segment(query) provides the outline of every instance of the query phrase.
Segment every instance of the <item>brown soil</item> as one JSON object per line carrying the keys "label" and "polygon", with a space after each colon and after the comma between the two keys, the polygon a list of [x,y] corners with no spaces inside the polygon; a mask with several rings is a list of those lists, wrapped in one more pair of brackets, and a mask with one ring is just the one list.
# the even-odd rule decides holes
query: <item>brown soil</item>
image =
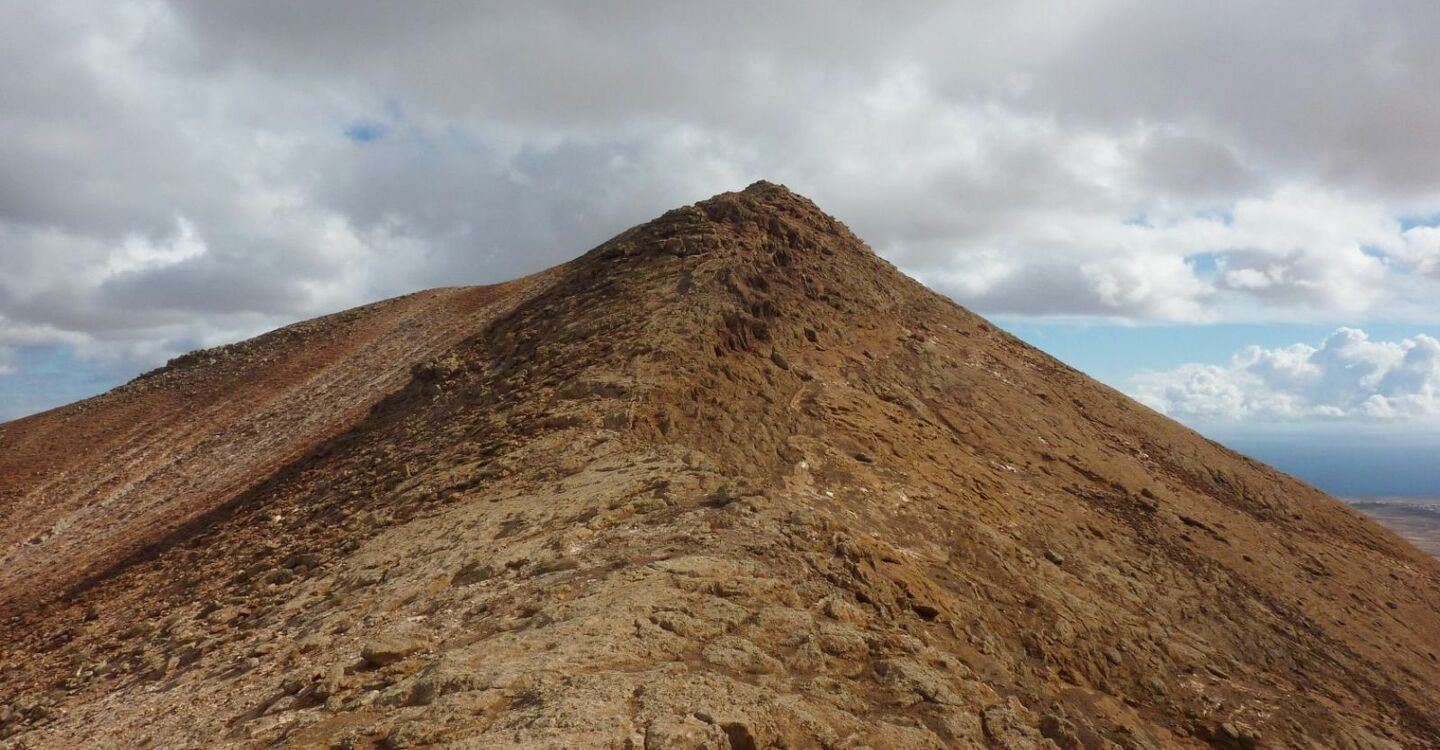
{"label": "brown soil", "polygon": [[362,419],[373,404],[406,383],[412,365],[439,355],[489,321],[516,292],[536,285],[533,278],[502,285],[434,290],[387,301],[291,326],[240,344],[190,353],[107,394],[0,426],[0,478],[0,606],[0,610],[32,607],[89,579],[232,498]]}
{"label": "brown soil", "polygon": [[761,182],[633,228],[567,265],[508,286],[423,293],[294,327],[218,352],[201,352],[109,395],[0,427],[0,510],[5,554],[0,596],[13,614],[0,625],[0,736],[13,747],[1161,748],[1423,748],[1440,746],[1440,564],[1321,492],[1212,443],[1049,358],[899,274],[833,219],[784,188]]}

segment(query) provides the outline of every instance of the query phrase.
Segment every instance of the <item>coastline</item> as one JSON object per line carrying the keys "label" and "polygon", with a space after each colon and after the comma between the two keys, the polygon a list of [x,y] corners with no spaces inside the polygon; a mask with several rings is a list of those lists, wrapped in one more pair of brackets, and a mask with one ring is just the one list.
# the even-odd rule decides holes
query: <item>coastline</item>
{"label": "coastline", "polygon": [[1440,559],[1440,497],[1380,496],[1366,497],[1345,497],[1340,499],[1363,512],[1423,551]]}

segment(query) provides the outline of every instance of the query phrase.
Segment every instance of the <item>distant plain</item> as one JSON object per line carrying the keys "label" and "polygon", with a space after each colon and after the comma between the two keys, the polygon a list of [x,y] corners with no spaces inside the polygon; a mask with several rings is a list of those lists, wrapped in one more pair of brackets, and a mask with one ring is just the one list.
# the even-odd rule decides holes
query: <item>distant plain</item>
{"label": "distant plain", "polygon": [[1440,558],[1440,497],[1405,497],[1383,496],[1350,498],[1345,499],[1350,504],[1373,518],[1420,549]]}

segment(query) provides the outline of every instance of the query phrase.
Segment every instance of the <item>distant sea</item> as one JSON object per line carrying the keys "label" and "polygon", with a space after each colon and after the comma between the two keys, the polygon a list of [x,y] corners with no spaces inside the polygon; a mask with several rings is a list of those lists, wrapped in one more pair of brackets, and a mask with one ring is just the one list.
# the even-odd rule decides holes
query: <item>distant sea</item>
{"label": "distant sea", "polygon": [[1361,497],[1343,499],[1350,504],[1378,521],[1425,552],[1440,558],[1440,497]]}
{"label": "distant sea", "polygon": [[1429,498],[1440,497],[1440,466],[1434,459],[1440,452],[1440,433],[1382,429],[1378,427],[1355,426],[1347,433],[1318,430],[1283,430],[1229,434],[1219,429],[1202,432],[1228,446],[1284,471],[1339,497],[1398,497]]}

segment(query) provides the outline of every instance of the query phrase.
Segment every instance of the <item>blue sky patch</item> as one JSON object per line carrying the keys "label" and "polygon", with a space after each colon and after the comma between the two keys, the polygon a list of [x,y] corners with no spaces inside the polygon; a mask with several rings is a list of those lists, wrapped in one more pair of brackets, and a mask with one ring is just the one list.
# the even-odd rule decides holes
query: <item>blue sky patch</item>
{"label": "blue sky patch", "polygon": [[1217,252],[1203,252],[1186,256],[1186,261],[1190,264],[1197,276],[1207,279],[1216,278],[1220,272],[1220,262],[1223,257],[1223,253]]}
{"label": "blue sky patch", "polygon": [[1431,227],[1440,226],[1440,214],[1433,214],[1422,216],[1407,216],[1401,218],[1401,230],[1406,231],[1413,228],[1420,227]]}
{"label": "blue sky patch", "polygon": [[0,422],[16,418],[96,395],[121,384],[138,373],[115,370],[94,361],[79,361],[70,346],[23,346],[12,349],[14,372],[0,376]]}
{"label": "blue sky patch", "polygon": [[[1001,316],[992,320],[1004,329],[1077,369],[1117,389],[1129,390],[1131,377],[1142,371],[1172,369],[1186,363],[1228,364],[1234,354],[1251,345],[1273,348],[1299,343],[1317,346],[1343,322],[1303,324],[1142,325],[1138,326],[1074,323],[1040,323]],[[1374,340],[1400,340],[1421,333],[1440,338],[1440,326],[1368,321],[1361,326]]]}
{"label": "blue sky patch", "polygon": [[357,120],[345,126],[342,133],[349,139],[358,143],[370,143],[384,138],[391,131],[388,125],[372,120]]}

